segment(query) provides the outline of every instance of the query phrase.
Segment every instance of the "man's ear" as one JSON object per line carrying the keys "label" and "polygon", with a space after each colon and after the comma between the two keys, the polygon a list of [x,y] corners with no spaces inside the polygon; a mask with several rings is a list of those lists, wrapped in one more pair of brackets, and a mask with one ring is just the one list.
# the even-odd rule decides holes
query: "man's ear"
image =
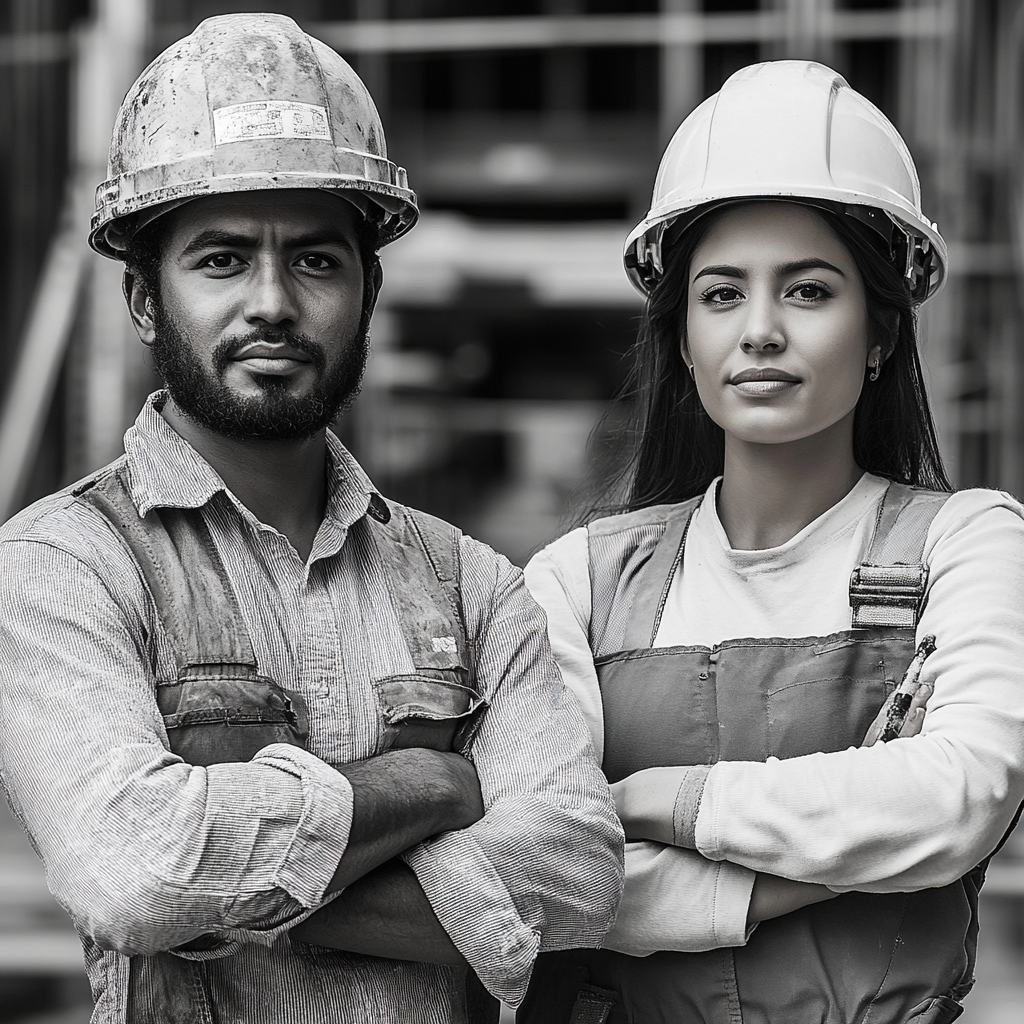
{"label": "man's ear", "polygon": [[148,347],[152,345],[155,339],[154,309],[154,300],[140,277],[126,267],[122,278],[122,288],[135,329],[142,343]]}
{"label": "man's ear", "polygon": [[375,254],[367,271],[364,287],[364,313],[367,323],[375,307],[382,284],[383,274],[380,260]]}

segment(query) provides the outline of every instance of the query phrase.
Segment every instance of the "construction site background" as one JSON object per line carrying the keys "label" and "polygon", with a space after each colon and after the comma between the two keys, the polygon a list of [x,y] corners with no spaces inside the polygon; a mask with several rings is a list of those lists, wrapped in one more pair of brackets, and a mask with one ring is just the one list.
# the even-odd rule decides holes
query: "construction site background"
{"label": "construction site background", "polygon": [[[407,168],[424,213],[415,231],[383,252],[385,287],[373,321],[373,352],[361,398],[337,428],[383,493],[452,520],[520,563],[563,529],[587,494],[588,440],[622,380],[641,305],[620,268],[621,241],[646,210],[660,151],[684,115],[742,65],[767,58],[813,58],[830,64],[885,111],[906,138],[920,168],[926,208],[950,243],[950,284],[923,316],[923,355],[946,463],[957,486],[994,486],[1024,496],[1024,163],[1024,0],[289,0],[0,0],[0,304],[0,518],[119,455],[122,433],[157,382],[132,329],[120,295],[120,267],[91,253],[84,244],[94,188],[105,176],[106,149],[115,110],[129,84],[152,57],[207,16],[258,7],[288,14],[355,64],[381,110],[391,157]],[[77,938],[68,918],[47,894],[40,867],[6,809],[0,817],[0,1020],[85,1024],[88,1001]],[[1024,997],[1024,841],[1015,835],[993,863],[983,897],[978,986],[966,1003],[965,1024],[1019,1024]]]}

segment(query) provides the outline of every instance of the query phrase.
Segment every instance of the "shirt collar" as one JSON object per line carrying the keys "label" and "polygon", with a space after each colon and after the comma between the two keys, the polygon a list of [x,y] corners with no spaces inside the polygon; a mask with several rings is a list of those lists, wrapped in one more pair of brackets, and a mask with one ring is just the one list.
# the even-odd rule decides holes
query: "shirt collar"
{"label": "shirt collar", "polygon": [[[220,492],[226,494],[235,505],[239,504],[214,469],[163,417],[160,411],[168,397],[166,391],[159,391],[149,396],[135,423],[124,437],[129,492],[141,517],[159,507],[200,508]],[[325,518],[344,530],[367,514],[382,522],[390,520],[390,510],[361,467],[336,436],[327,430],[327,451],[328,499]]]}

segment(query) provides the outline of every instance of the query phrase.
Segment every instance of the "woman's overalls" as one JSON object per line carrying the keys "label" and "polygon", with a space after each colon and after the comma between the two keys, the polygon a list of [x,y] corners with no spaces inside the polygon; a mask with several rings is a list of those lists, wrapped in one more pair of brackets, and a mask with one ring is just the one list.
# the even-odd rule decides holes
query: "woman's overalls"
{"label": "woman's overalls", "polygon": [[[929,525],[947,496],[892,484],[883,499],[868,556],[851,578],[852,629],[824,637],[727,640],[714,646],[652,647],[672,578],[680,566],[686,531],[699,499],[603,520],[591,525],[592,637],[604,709],[605,731],[604,771],[611,783],[647,767],[710,764],[722,759],[760,761],[859,746],[871,721],[903,675],[915,651],[915,631],[929,572],[920,562]],[[977,897],[985,864],[944,888],[889,894],[850,893],[759,924],[746,946],[695,953],[663,952],[640,958],[601,949],[542,955],[518,1021],[600,1024],[939,1024],[955,1019],[974,978]],[[622,531],[625,519],[631,527],[664,529],[652,556],[621,554],[607,539]]]}

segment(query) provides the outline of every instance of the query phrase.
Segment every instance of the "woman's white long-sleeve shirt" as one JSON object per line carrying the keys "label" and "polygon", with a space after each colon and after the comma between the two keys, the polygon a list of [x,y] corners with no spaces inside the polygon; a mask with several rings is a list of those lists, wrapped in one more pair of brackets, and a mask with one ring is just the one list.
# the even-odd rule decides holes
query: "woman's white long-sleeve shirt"
{"label": "woman's white long-sleeve shirt", "polygon": [[[927,598],[917,635],[935,634],[938,648],[926,663],[923,678],[935,686],[921,735],[912,740],[767,762],[718,762],[708,773],[693,826],[695,851],[644,843],[628,846],[626,896],[608,945],[635,954],[661,949],[698,949],[742,943],[754,871],[826,884],[835,890],[900,891],[947,884],[970,869],[996,846],[1024,795],[1024,509],[1006,493],[972,489],[951,496],[929,528],[923,558],[930,568]],[[736,637],[798,637],[830,634],[850,628],[849,581],[852,569],[865,559],[886,481],[865,473],[851,493],[781,547],[750,551],[731,548],[715,507],[716,480],[690,523],[681,571],[674,578],[654,646],[711,645]],[[525,571],[530,591],[547,612],[553,649],[564,677],[581,704],[599,754],[603,751],[603,716],[597,676],[587,638],[591,607],[586,530],[574,530],[536,555]]]}

